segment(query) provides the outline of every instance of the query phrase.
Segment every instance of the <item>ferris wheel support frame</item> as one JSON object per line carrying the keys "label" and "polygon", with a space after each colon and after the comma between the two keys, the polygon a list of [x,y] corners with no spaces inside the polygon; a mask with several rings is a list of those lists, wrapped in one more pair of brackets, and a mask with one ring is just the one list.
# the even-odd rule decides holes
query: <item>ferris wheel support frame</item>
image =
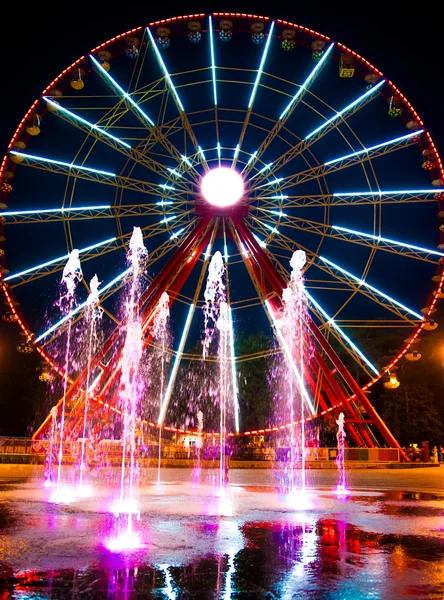
{"label": "ferris wheel support frame", "polygon": [[[325,380],[322,390],[326,396],[325,400],[320,393],[319,396],[320,404],[322,409],[321,416],[330,410],[325,402],[330,400],[331,406],[342,406],[347,414],[349,418],[347,422],[347,427],[356,445],[361,447],[366,446],[373,447],[374,444],[363,427],[352,405],[347,399],[346,395],[321,356],[317,348],[315,348],[314,357]],[[270,324],[274,327],[274,323],[269,311],[267,309],[267,301],[277,313],[281,308],[280,296],[276,296],[275,292],[269,285],[267,288],[267,280],[264,276],[264,272],[258,263],[245,260],[246,267],[258,292],[262,297],[265,311],[270,320]],[[309,375],[309,369],[313,360],[306,354],[305,358],[306,368],[304,375]],[[317,391],[316,387],[312,381],[311,377],[308,377],[308,382],[316,399]],[[235,232],[234,234],[240,247],[240,240]]]}
{"label": "ferris wheel support frame", "polygon": [[[307,322],[307,326],[310,332],[317,343],[331,362],[336,370],[353,394],[349,400],[356,398],[360,402],[371,419],[367,423],[375,425],[390,448],[397,448],[403,461],[409,462],[408,457],[381,418],[355,380],[331,346],[320,332],[318,328],[310,318]],[[241,237],[248,245],[261,270],[265,273],[267,279],[275,295],[274,301],[276,304],[276,298],[281,298],[286,285],[281,276],[273,266],[269,258],[241,219],[233,217],[233,221]],[[370,446],[374,446],[369,437],[366,441]],[[362,419],[355,424],[362,425]],[[363,432],[363,437],[367,438],[368,434]]]}

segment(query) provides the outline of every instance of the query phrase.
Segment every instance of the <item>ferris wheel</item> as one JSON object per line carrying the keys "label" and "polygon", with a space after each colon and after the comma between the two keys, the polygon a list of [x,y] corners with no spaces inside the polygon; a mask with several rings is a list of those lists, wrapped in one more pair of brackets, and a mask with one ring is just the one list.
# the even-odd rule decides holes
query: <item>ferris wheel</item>
{"label": "ferris wheel", "polygon": [[[1,280],[7,307],[2,319],[20,324],[24,338],[18,349],[23,352],[39,351],[51,371],[69,380],[72,397],[83,383],[81,374],[67,373],[48,349],[66,326],[66,320],[45,323],[29,311],[54,292],[71,249],[78,248],[84,274],[85,291],[71,317],[81,320],[90,278],[97,272],[101,281],[100,300],[110,334],[97,356],[103,375],[95,394],[100,405],[115,410],[110,390],[115,360],[103,361],[117,339],[119,321],[115,300],[128,278],[124,255],[134,226],[141,227],[149,254],[142,311],[147,323],[163,291],[169,294],[177,330],[172,375],[182,358],[201,358],[186,352],[189,331],[203,304],[202,286],[211,256],[217,249],[223,254],[231,317],[233,366],[249,358],[236,353],[236,324],[269,322],[279,339],[276,316],[294,250],[306,252],[305,282],[311,315],[309,329],[317,349],[307,361],[307,372],[315,401],[310,419],[344,405],[354,441],[359,445],[377,445],[376,428],[389,445],[396,443],[363,393],[383,377],[385,387],[397,387],[396,368],[402,359],[418,360],[418,334],[438,327],[433,319],[438,299],[443,297],[444,224],[436,225],[436,213],[444,223],[444,175],[441,160],[423,121],[402,93],[363,57],[327,36],[293,23],[245,14],[215,13],[183,16],[151,23],[114,37],[78,59],[47,86],[22,119],[10,143],[0,169],[0,242]],[[357,328],[405,328],[406,342],[389,364],[378,364],[379,356],[367,356],[354,341]],[[345,365],[331,345],[346,353]],[[168,422],[167,405],[158,425]],[[359,372],[359,386],[349,371]]]}

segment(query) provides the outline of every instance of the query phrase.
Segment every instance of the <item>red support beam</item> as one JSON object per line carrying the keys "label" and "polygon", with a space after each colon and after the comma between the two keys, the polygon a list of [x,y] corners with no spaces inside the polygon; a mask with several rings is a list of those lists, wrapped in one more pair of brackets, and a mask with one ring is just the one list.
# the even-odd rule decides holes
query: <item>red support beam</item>
{"label": "red support beam", "polygon": [[[187,246],[181,253],[182,260],[174,261],[173,265],[168,265],[169,278],[164,276],[161,284],[159,283],[147,302],[141,317],[144,322],[144,331],[148,327],[155,312],[155,310],[162,294],[167,290],[169,297],[169,306],[172,305],[184,284],[210,241],[211,235],[211,229],[209,229],[199,242],[194,246],[189,258],[186,261],[180,269],[180,267],[191,248]],[[107,377],[104,372],[106,382],[105,386],[101,391],[100,395],[102,399],[121,371],[116,367],[120,359],[120,353],[115,353],[113,359],[113,363],[108,371],[115,369],[113,373]],[[144,348],[146,348],[152,339],[151,333],[148,329],[144,341]],[[115,399],[114,396],[108,403],[112,404]]]}
{"label": "red support beam", "polygon": [[[358,416],[347,398],[345,393],[334,376],[329,369],[327,364],[318,350],[316,350],[316,358],[323,372],[328,374],[327,378],[332,388],[335,395],[342,403],[345,414],[352,420],[358,419]],[[348,426],[348,429],[353,438],[358,445],[361,446],[363,441],[370,447],[374,447],[373,441],[363,427]]]}
{"label": "red support beam", "polygon": [[[325,353],[353,394],[363,405],[367,413],[371,418],[383,437],[390,447],[399,449],[400,454],[404,461],[408,462],[408,458],[403,450],[350,373],[311,319],[307,323],[308,328],[316,341]],[[286,283],[277,271],[268,256],[267,256],[243,221],[239,218],[233,217],[233,222],[241,239],[246,243],[259,265],[277,296],[280,298],[285,287]]]}
{"label": "red support beam", "polygon": [[[351,418],[357,419],[358,416],[336,379],[332,375],[330,370],[318,351],[315,349],[315,357],[320,367],[325,378],[335,395],[329,395],[330,388],[325,386],[327,394],[333,406],[339,401],[342,402],[345,413]],[[359,446],[366,444],[370,447],[374,446],[373,442],[365,429],[361,426],[357,428],[350,426],[349,430],[355,442]],[[269,277],[264,277],[259,263],[255,261],[250,261],[250,266],[255,273],[256,278],[258,282],[262,282],[263,292],[266,294],[275,292],[270,283]],[[273,309],[278,313],[281,308],[281,294],[270,298],[269,302]],[[282,281],[282,286],[285,286],[285,282]],[[359,429],[359,436],[356,430]]]}

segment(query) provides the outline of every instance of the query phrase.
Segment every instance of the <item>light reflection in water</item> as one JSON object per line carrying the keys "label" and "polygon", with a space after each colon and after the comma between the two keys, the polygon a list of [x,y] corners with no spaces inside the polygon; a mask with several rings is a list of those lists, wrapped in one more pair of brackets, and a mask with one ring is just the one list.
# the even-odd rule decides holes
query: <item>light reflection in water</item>
{"label": "light reflection in water", "polygon": [[[52,528],[47,515],[42,518],[41,537],[35,533],[40,526],[37,515],[23,525],[22,538],[12,536],[19,528],[1,531],[2,573],[0,580],[0,600],[59,600],[63,598],[74,600],[134,600],[138,598],[216,598],[223,600],[234,598],[339,598],[348,600],[402,598],[444,597],[444,545],[440,537],[366,531],[342,518],[333,518],[314,510],[295,512],[285,509],[285,516],[279,520],[246,522],[238,517],[172,517],[148,520],[143,516],[140,523],[143,541],[151,540],[146,547],[131,553],[110,552],[99,546],[92,554],[87,545],[92,536],[81,517],[61,514]],[[418,501],[413,496],[388,494],[375,496],[351,497],[345,506],[348,512],[352,504],[367,513],[372,503],[380,517],[391,522],[416,519],[419,527],[424,516],[405,517],[404,511],[408,503],[412,513],[430,510],[431,501]],[[63,547],[68,557],[71,542],[86,544],[84,554],[76,558],[90,565],[81,569],[60,568],[62,538],[57,538],[57,531],[68,534]],[[44,551],[48,570],[30,568],[39,548]],[[21,571],[13,571],[14,557],[30,555],[29,566]]]}

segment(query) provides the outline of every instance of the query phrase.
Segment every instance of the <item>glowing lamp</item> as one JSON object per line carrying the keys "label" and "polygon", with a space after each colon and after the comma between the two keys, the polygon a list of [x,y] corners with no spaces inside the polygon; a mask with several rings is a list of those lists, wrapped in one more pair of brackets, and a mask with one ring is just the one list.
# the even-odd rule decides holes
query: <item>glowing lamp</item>
{"label": "glowing lamp", "polygon": [[233,205],[240,200],[244,192],[244,186],[242,176],[233,169],[223,167],[219,167],[208,172],[203,178],[201,190],[204,197],[209,203],[222,208]]}
{"label": "glowing lamp", "polygon": [[400,383],[397,377],[396,372],[397,368],[396,367],[392,367],[392,368],[388,375],[388,379],[383,384],[386,389],[396,389],[399,387]]}

